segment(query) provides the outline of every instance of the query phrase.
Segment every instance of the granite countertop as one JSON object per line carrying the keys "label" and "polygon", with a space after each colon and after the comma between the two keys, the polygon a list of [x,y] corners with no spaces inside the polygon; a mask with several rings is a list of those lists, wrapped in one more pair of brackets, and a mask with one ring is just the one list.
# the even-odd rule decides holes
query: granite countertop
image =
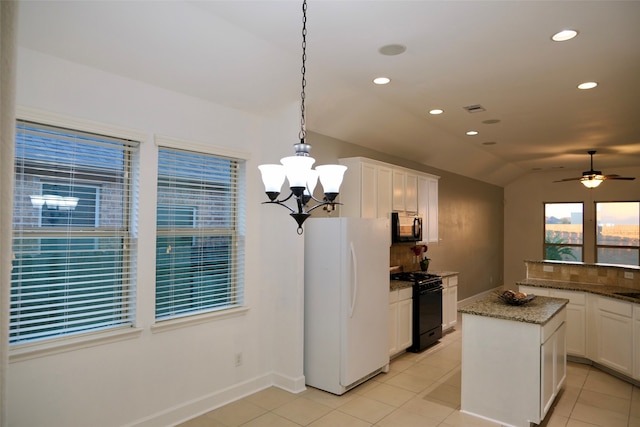
{"label": "granite countertop", "polygon": [[497,294],[490,294],[482,299],[459,309],[459,313],[477,315],[521,322],[543,325],[548,321],[561,309],[570,301],[566,299],[538,296],[530,302],[520,306],[509,305],[498,298]]}
{"label": "granite countertop", "polygon": [[615,292],[640,292],[640,290],[625,287],[617,286],[584,283],[542,279],[536,279],[528,278],[516,282],[517,285],[556,289],[560,290],[579,291],[592,293],[617,299],[634,303],[640,303],[640,299],[615,294]]}

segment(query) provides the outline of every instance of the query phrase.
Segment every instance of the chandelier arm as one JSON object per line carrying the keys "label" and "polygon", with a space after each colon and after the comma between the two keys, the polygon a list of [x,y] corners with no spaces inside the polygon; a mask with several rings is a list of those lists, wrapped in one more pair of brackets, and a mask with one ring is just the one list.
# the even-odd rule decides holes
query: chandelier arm
{"label": "chandelier arm", "polygon": [[319,204],[311,208],[307,211],[309,213],[318,208],[323,207],[329,205],[333,206],[338,205],[342,205],[342,203],[336,202],[332,202],[326,201],[328,202],[322,202]]}
{"label": "chandelier arm", "polygon": [[265,201],[260,204],[274,204],[279,205],[287,209],[292,213],[296,213],[296,211],[287,205],[282,202],[284,201],[275,200],[273,201]]}

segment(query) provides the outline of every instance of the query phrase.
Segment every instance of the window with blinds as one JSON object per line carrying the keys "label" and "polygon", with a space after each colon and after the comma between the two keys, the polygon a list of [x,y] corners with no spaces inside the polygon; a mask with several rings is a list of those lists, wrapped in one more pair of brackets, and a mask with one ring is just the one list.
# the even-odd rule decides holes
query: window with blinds
{"label": "window with blinds", "polygon": [[163,320],[236,307],[243,305],[243,281],[244,241],[239,231],[243,218],[239,208],[239,198],[243,195],[239,180],[241,160],[172,148],[160,147],[158,160],[156,270],[156,320]]}
{"label": "window with blinds", "polygon": [[133,160],[138,150],[138,142],[18,120],[16,132],[14,209],[13,214],[13,264],[11,280],[10,323],[10,343],[15,344],[125,326],[133,325],[133,265],[130,251],[132,220],[136,216],[132,209],[133,181]]}

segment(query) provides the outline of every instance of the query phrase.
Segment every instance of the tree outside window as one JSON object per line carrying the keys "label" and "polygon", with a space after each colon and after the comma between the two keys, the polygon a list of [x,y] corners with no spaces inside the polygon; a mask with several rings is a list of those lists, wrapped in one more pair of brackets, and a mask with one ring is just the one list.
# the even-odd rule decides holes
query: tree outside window
{"label": "tree outside window", "polygon": [[544,260],[571,261],[583,261],[583,203],[544,203],[545,216],[544,243]]}

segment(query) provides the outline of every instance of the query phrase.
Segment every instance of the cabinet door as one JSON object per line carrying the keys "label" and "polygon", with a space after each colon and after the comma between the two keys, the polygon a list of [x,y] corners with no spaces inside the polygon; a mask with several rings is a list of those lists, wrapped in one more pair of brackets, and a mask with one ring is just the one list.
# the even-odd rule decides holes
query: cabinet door
{"label": "cabinet door", "polygon": [[640,305],[636,304],[634,308],[635,315],[634,318],[634,336],[633,340],[634,344],[634,371],[633,378],[640,380]]}
{"label": "cabinet door", "polygon": [[566,362],[565,339],[566,321],[560,325],[560,326],[551,336],[548,340],[541,345],[541,353],[540,390],[541,396],[540,419],[542,420],[553,403],[564,381],[566,374]]}
{"label": "cabinet door", "polygon": [[632,339],[632,319],[619,314],[601,310],[597,314],[598,356],[597,361],[620,372],[630,376],[632,375]]}
{"label": "cabinet door", "polygon": [[392,203],[393,211],[405,211],[405,204],[404,191],[406,180],[406,174],[404,171],[396,170],[394,169],[392,173],[392,184],[393,188]]}
{"label": "cabinet door", "polygon": [[569,299],[569,303],[566,307],[567,311],[566,330],[566,349],[568,354],[582,357],[586,357],[586,296],[584,292],[579,292],[559,290],[550,290],[550,297]]}
{"label": "cabinet door", "polygon": [[392,172],[391,168],[381,166],[377,166],[377,218],[390,218],[390,214],[392,211]]}
{"label": "cabinet door", "polygon": [[457,296],[458,286],[449,286],[448,292],[448,296],[449,316],[446,328],[452,328],[456,326],[457,322]]}
{"label": "cabinet door", "polygon": [[396,302],[390,304],[389,309],[389,354],[392,355],[396,354],[398,351],[398,345],[397,347],[398,339],[398,303]]}
{"label": "cabinet door", "polygon": [[377,218],[377,196],[376,173],[376,168],[373,164],[361,163],[361,218]]}
{"label": "cabinet door", "polygon": [[408,173],[407,172],[405,180],[404,197],[405,210],[409,212],[414,212],[414,213],[418,211],[418,179],[417,175]]}
{"label": "cabinet door", "polygon": [[430,242],[438,242],[438,180],[434,178],[429,180],[429,194],[428,211],[426,219],[427,224],[426,228],[428,236],[427,241]]}
{"label": "cabinet door", "polygon": [[412,344],[412,308],[413,310],[412,298],[399,301],[398,306],[398,327],[397,342],[398,340],[397,350],[401,351],[411,346]]}

